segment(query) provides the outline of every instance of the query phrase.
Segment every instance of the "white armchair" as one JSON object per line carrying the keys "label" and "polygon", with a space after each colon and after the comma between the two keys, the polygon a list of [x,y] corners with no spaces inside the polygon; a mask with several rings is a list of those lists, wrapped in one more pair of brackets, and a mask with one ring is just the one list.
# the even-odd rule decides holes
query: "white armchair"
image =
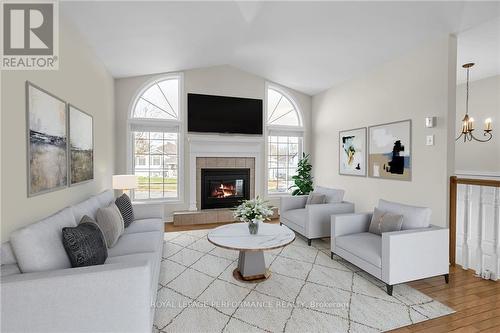
{"label": "white armchair", "polygon": [[[447,284],[449,276],[449,252],[448,248],[449,236],[448,229],[431,225],[421,228],[382,233],[382,236],[368,232],[372,214],[368,213],[356,214],[336,215],[331,217],[331,256],[335,254],[350,262],[386,283],[388,295],[392,295],[393,285],[406,282],[435,276],[444,275]],[[400,205],[406,210],[403,214],[403,222],[405,218],[404,213],[409,214],[408,208],[413,206]],[[416,209],[424,209],[421,207],[412,207]]]}
{"label": "white armchair", "polygon": [[306,206],[307,195],[301,196],[296,196],[282,197],[280,201],[280,224],[284,224],[291,229],[304,236],[308,241],[308,245],[311,245],[311,240],[326,237],[330,237],[330,219],[332,215],[339,214],[354,213],[354,204],[349,202],[342,201],[344,191],[317,187],[314,193],[320,193],[325,195],[326,204],[311,204]]}

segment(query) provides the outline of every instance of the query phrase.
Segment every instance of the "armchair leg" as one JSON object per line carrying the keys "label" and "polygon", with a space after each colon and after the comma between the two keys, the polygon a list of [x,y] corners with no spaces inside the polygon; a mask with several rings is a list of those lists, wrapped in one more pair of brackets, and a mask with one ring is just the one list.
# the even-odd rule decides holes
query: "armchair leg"
{"label": "armchair leg", "polygon": [[391,296],[392,296],[393,290],[393,285],[390,285],[386,284],[387,292],[388,295]]}
{"label": "armchair leg", "polygon": [[449,282],[449,274],[444,274],[444,276],[446,284],[450,283]]}
{"label": "armchair leg", "polygon": [[310,239],[308,239],[308,246],[312,246],[311,245],[312,240]]}
{"label": "armchair leg", "polygon": [[331,252],[331,259],[333,259],[334,254],[335,253]]}
{"label": "armchair leg", "polygon": [[284,225],[280,222],[280,224],[279,222],[280,226]]}

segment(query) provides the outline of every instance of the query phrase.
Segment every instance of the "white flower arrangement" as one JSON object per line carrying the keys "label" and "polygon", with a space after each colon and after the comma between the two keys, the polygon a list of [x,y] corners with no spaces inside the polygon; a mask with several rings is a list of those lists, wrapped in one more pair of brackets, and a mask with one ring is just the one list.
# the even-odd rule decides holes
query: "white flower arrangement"
{"label": "white flower arrangement", "polygon": [[273,211],[272,207],[268,206],[266,202],[257,196],[255,199],[247,200],[243,201],[235,210],[233,215],[237,219],[243,222],[250,222],[257,223],[262,222],[266,220],[270,220],[269,217],[273,215]]}

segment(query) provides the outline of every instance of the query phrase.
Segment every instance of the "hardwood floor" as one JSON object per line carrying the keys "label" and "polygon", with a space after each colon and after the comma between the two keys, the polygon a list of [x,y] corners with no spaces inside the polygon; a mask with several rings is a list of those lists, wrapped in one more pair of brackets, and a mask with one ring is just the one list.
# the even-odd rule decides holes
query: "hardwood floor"
{"label": "hardwood floor", "polygon": [[[416,332],[430,332],[434,333],[449,332],[483,332],[487,333],[500,332],[500,283],[483,280],[474,276],[474,272],[464,270],[459,266],[450,267],[450,282],[446,284],[443,277],[428,278],[407,284],[448,306],[455,310],[454,314],[430,320],[391,331],[403,333]],[[165,232],[205,229],[213,228],[223,224],[219,223],[201,225],[175,226],[168,222],[165,226]],[[279,223],[279,219],[274,219],[269,223]]]}

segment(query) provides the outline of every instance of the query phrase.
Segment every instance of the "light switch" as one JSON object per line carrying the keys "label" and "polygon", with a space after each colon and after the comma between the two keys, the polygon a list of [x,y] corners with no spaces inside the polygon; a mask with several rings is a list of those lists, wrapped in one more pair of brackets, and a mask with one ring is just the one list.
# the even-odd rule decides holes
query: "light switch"
{"label": "light switch", "polygon": [[426,128],[432,128],[436,126],[436,119],[438,118],[434,117],[426,117],[425,120],[425,124]]}
{"label": "light switch", "polygon": [[434,144],[434,135],[427,135],[426,138],[426,145],[429,146],[433,146]]}

